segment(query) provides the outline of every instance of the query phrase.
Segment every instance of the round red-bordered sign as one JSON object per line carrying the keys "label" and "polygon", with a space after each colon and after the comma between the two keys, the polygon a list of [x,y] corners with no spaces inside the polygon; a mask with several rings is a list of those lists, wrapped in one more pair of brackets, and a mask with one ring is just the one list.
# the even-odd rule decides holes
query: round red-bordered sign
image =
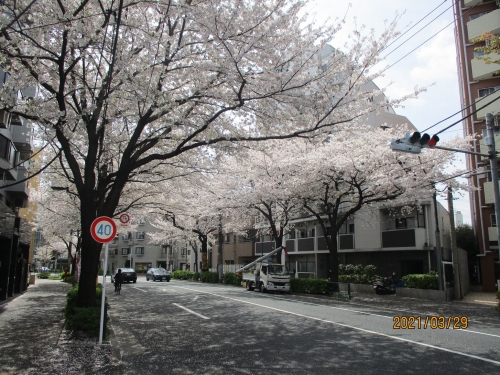
{"label": "round red-bordered sign", "polygon": [[95,219],[91,226],[91,234],[94,240],[100,243],[106,243],[110,242],[115,238],[117,231],[116,225],[112,219],[108,217],[103,216]]}
{"label": "round red-bordered sign", "polygon": [[119,220],[122,224],[127,224],[130,220],[130,215],[126,213],[124,213],[120,215]]}

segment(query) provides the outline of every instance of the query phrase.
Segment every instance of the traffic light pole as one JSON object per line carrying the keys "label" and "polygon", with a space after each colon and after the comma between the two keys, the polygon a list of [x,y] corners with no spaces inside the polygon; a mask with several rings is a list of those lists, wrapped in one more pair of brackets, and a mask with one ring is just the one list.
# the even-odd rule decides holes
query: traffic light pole
{"label": "traffic light pole", "polygon": [[495,213],[497,233],[497,241],[500,246],[500,227],[499,223],[500,217],[500,191],[499,187],[498,174],[497,155],[495,149],[495,142],[493,128],[493,115],[490,113],[486,113],[486,124],[488,135],[488,139],[485,140],[485,142],[488,147],[490,163],[490,170],[492,178],[493,184],[494,199]]}

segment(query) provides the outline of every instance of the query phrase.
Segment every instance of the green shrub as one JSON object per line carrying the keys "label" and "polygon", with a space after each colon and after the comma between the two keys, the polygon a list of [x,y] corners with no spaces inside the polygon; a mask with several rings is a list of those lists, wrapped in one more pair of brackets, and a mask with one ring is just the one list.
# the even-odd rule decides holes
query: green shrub
{"label": "green shrub", "polygon": [[431,272],[427,274],[410,274],[405,276],[404,275],[402,279],[404,283],[404,287],[410,288],[423,289],[431,289],[438,290],[438,277],[436,272]]}
{"label": "green shrub", "polygon": [[50,273],[46,272],[40,272],[42,273],[38,273],[37,276],[40,279],[48,279],[50,275]]}
{"label": "green shrub", "polygon": [[172,271],[171,276],[173,279],[186,280],[188,279],[188,271],[182,270],[177,270],[173,272]]}
{"label": "green shrub", "polygon": [[203,282],[214,283],[218,283],[219,281],[219,276],[217,272],[202,272],[201,275],[201,281]]}
{"label": "green shrub", "polygon": [[98,275],[101,276],[102,276],[104,271],[102,270],[104,269],[99,269],[98,271]]}
{"label": "green shrub", "polygon": [[200,272],[192,272],[193,276],[192,274],[192,280],[195,281],[199,281],[201,276]]}
{"label": "green shrub", "polygon": [[223,277],[223,283],[226,284],[235,285],[240,286],[242,281],[242,277],[236,273],[226,272]]}
{"label": "green shrub", "polygon": [[[82,331],[86,333],[91,336],[96,336],[99,334],[100,326],[100,307],[95,306],[93,307],[75,307],[72,314],[66,319],[66,328],[70,330]],[[106,321],[107,324],[107,318]]]}
{"label": "green shrub", "polygon": [[376,274],[376,266],[372,265],[368,265],[364,267],[361,265],[350,265],[352,264],[344,265],[340,264],[339,267],[339,282],[353,283],[356,284],[371,284],[374,279],[379,278]]}
{"label": "green shrub", "polygon": [[58,275],[60,274],[50,274],[48,278],[48,279],[53,280],[61,280],[60,276]]}
{"label": "green shrub", "polygon": [[[83,307],[77,307],[78,285],[77,283],[67,293],[67,299],[66,306],[64,310],[66,321],[66,325],[67,329],[85,332],[89,335],[94,336],[98,335],[100,327],[100,313],[101,309],[102,287],[101,283],[96,285],[96,295],[95,306],[81,308]],[[106,316],[106,323],[108,320],[108,316]],[[108,306],[107,301],[106,304]]]}
{"label": "green shrub", "polygon": [[328,279],[301,278],[292,278],[291,281],[291,291],[299,293],[320,294],[328,294]]}

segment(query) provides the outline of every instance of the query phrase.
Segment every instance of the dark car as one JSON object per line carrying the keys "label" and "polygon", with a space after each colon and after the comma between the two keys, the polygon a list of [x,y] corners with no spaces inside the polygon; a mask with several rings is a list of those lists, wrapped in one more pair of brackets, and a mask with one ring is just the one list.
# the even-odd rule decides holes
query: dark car
{"label": "dark car", "polygon": [[161,281],[165,280],[168,282],[170,281],[171,277],[169,272],[162,268],[152,268],[147,271],[146,276],[146,281],[152,280],[153,281],[157,281],[157,280]]}
{"label": "dark car", "polygon": [[[121,268],[123,282],[128,282],[133,281],[131,282],[136,283],[137,279],[137,275],[134,269],[130,268]],[[116,272],[115,275],[116,278],[116,274],[119,272]]]}

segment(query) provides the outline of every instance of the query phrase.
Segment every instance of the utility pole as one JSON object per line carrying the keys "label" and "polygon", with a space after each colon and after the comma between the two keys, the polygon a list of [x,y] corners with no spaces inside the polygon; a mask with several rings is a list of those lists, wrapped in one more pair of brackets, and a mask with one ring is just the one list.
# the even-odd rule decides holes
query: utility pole
{"label": "utility pole", "polygon": [[451,240],[452,258],[453,265],[454,283],[454,288],[455,300],[462,300],[462,296],[460,280],[459,254],[456,242],[456,236],[454,218],[453,195],[451,186],[448,186],[447,199],[448,197],[448,207],[450,219]]}
{"label": "utility pole", "polygon": [[485,140],[485,144],[488,146],[488,150],[490,162],[490,170],[492,178],[493,184],[494,199],[495,213],[497,233],[497,240],[500,245],[500,227],[499,223],[500,219],[500,194],[499,187],[497,157],[495,149],[495,141],[493,129],[493,115],[490,113],[486,113],[486,123],[488,136]]}
{"label": "utility pole", "polygon": [[222,254],[222,244],[223,240],[222,223],[222,219],[220,215],[219,218],[218,239],[217,265],[217,268],[219,276],[219,282],[222,283],[223,281],[223,275]]}
{"label": "utility pole", "polygon": [[437,194],[435,188],[435,184],[433,184],[434,189],[433,198],[434,209],[435,217],[435,230],[436,252],[436,259],[438,275],[438,286],[440,291],[444,290],[443,276],[442,259],[442,254],[440,234],[439,225],[439,218],[437,206]]}

